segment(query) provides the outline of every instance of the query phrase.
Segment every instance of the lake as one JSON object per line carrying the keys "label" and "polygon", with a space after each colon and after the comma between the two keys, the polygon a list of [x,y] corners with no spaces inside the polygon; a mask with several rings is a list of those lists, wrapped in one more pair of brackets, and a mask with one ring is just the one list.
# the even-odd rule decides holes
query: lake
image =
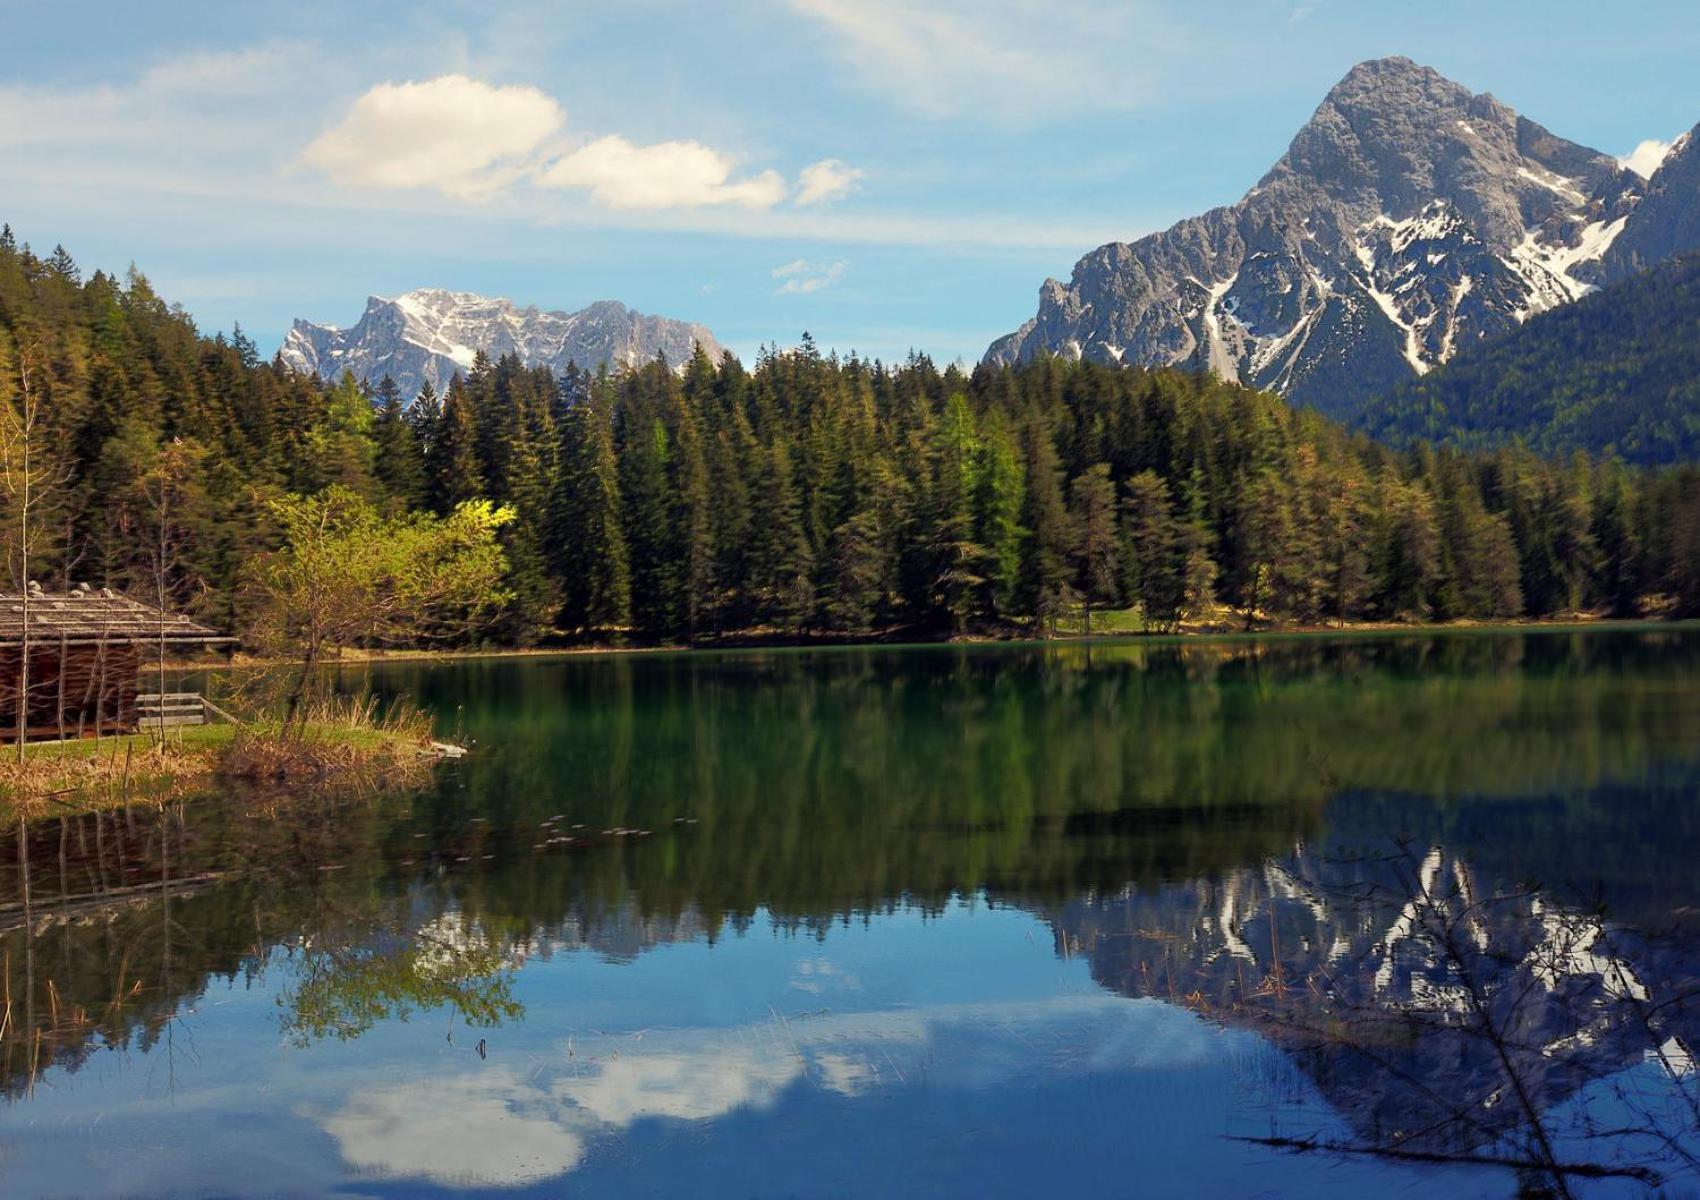
{"label": "lake", "polygon": [[1700,1039],[1700,631],[1672,629],[588,656],[391,665],[347,674],[344,685],[418,699],[473,750],[418,792],[222,797],[42,821],[0,843],[5,1016],[0,1045],[0,1195],[33,1196],[680,1196],[703,1197],[1623,1195],[1700,1186],[1700,1102],[1691,1052]]}

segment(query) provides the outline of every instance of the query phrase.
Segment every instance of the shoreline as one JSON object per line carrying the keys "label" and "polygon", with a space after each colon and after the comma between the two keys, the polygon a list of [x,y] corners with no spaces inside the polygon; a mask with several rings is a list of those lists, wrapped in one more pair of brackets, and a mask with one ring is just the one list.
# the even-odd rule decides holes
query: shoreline
{"label": "shoreline", "polygon": [[356,728],[329,722],[312,722],[288,735],[272,726],[257,730],[228,724],[211,724],[178,730],[163,745],[151,732],[69,741],[45,740],[28,744],[23,760],[0,757],[0,821],[31,821],[59,812],[93,812],[136,803],[164,803],[200,789],[223,785],[254,790],[372,785],[434,764],[447,755],[439,746],[409,734],[380,728]]}
{"label": "shoreline", "polygon": [[[1521,633],[1625,632],[1700,629],[1700,618],[1616,618],[1577,617],[1484,622],[1464,621],[1438,623],[1360,622],[1341,625],[1277,625],[1246,630],[1219,623],[1204,623],[1167,632],[1108,630],[1043,638],[1023,633],[1012,636],[973,634],[944,637],[904,637],[900,629],[862,637],[796,638],[755,634],[697,643],[682,642],[647,645],[592,644],[531,647],[496,647],[441,650],[349,650],[321,664],[327,670],[401,663],[718,653],[988,646],[1052,646],[1098,644],[1165,645],[1294,639],[1338,640],[1359,637],[1410,637]],[[295,665],[294,660],[239,654],[227,661],[167,660],[165,670],[178,673],[216,670],[260,671]]]}

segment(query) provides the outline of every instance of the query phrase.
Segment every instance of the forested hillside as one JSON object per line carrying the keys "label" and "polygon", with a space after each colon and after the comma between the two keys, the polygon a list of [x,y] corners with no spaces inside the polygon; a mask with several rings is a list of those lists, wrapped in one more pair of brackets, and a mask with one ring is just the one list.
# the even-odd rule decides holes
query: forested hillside
{"label": "forested hillside", "polygon": [[764,355],[751,369],[698,352],[679,372],[660,362],[615,377],[480,361],[467,377],[409,403],[392,387],[328,386],[259,358],[246,337],[204,337],[137,274],[83,278],[67,253],[43,258],[0,238],[0,397],[14,413],[33,394],[45,417],[32,439],[43,540],[32,552],[29,573],[53,586],[76,579],[152,595],[161,561],[173,599],[228,627],[245,628],[245,566],[278,538],[267,499],[342,483],[382,507],[444,510],[475,496],[513,503],[519,518],[504,530],[514,600],[484,638],[514,644],[557,636],[698,639],[763,631],[786,637],[910,628],[919,635],[1023,627],[1088,605],[1140,608],[1154,629],[1226,606],[1273,620],[1485,618],[1595,610],[1700,612],[1700,474],[1690,468],[1647,474],[1582,459],[1553,466],[1525,450],[1395,452],[1265,394],[1192,375],[1040,360],[1018,368],[942,369],[920,356],[898,366],[821,356],[812,345]]}
{"label": "forested hillside", "polygon": [[1700,254],[1668,262],[1563,308],[1535,316],[1511,334],[1466,348],[1449,364],[1371,404],[1358,419],[1367,433],[1396,444],[1427,440],[1467,447],[1493,447],[1519,440],[1545,455],[1584,449],[1646,466],[1700,460]]}

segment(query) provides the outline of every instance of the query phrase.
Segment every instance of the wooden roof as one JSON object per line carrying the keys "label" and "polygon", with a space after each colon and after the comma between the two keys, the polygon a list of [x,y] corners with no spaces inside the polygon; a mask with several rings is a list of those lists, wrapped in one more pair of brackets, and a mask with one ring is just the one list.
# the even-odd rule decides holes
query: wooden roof
{"label": "wooden roof", "polygon": [[[156,642],[162,638],[171,643],[212,643],[232,640],[186,616],[133,600],[107,589],[80,587],[68,593],[46,593],[32,585],[28,600],[29,635],[32,641],[89,644],[124,642]],[[24,630],[25,597],[17,593],[0,593],[0,646],[21,644]]]}

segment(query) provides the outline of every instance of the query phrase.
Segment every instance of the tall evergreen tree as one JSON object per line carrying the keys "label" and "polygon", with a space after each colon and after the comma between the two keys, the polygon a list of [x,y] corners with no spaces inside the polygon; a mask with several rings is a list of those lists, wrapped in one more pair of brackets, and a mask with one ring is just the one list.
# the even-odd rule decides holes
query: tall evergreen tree
{"label": "tall evergreen tree", "polygon": [[1167,484],[1155,471],[1145,470],[1127,480],[1122,504],[1125,553],[1123,596],[1139,607],[1146,628],[1169,629],[1180,620],[1185,601],[1180,532],[1173,513]]}
{"label": "tall evergreen tree", "polygon": [[631,626],[631,583],[618,468],[611,420],[604,402],[585,402],[574,406],[562,420],[560,466],[551,506],[547,541],[556,576],[562,583],[562,618],[564,625],[591,633],[623,631]]}
{"label": "tall evergreen tree", "polygon": [[1041,418],[1033,417],[1026,423],[1026,503],[1022,522],[1028,533],[1020,601],[1023,608],[1037,618],[1041,633],[1054,633],[1057,619],[1074,601],[1070,564],[1075,551],[1076,533],[1063,495],[1061,470],[1054,443]]}
{"label": "tall evergreen tree", "polygon": [[1108,463],[1094,463],[1071,481],[1072,517],[1077,534],[1074,549],[1076,585],[1083,603],[1085,633],[1091,634],[1092,607],[1110,604],[1119,598],[1119,582],[1124,555],[1118,529],[1115,489]]}
{"label": "tall evergreen tree", "polygon": [[796,488],[790,454],[783,441],[777,441],[759,452],[758,479],[752,494],[752,509],[749,584],[758,620],[795,632],[801,628],[815,605],[813,554],[804,531],[802,505]]}
{"label": "tall evergreen tree", "polygon": [[423,507],[426,497],[424,459],[413,424],[408,419],[398,387],[390,376],[384,375],[375,391],[378,411],[374,432],[376,446],[374,472],[378,482],[390,498],[404,508]]}
{"label": "tall evergreen tree", "polygon": [[487,490],[477,455],[477,434],[469,391],[464,381],[457,375],[451,381],[443,405],[443,413],[426,461],[426,487],[431,510],[444,517],[465,500],[486,497]]}
{"label": "tall evergreen tree", "polygon": [[1007,620],[1017,614],[1024,542],[1028,532],[1020,523],[1025,500],[1025,484],[1019,450],[1003,415],[995,410],[987,418],[979,450],[974,501],[976,538],[984,550],[985,608],[991,614]]}

